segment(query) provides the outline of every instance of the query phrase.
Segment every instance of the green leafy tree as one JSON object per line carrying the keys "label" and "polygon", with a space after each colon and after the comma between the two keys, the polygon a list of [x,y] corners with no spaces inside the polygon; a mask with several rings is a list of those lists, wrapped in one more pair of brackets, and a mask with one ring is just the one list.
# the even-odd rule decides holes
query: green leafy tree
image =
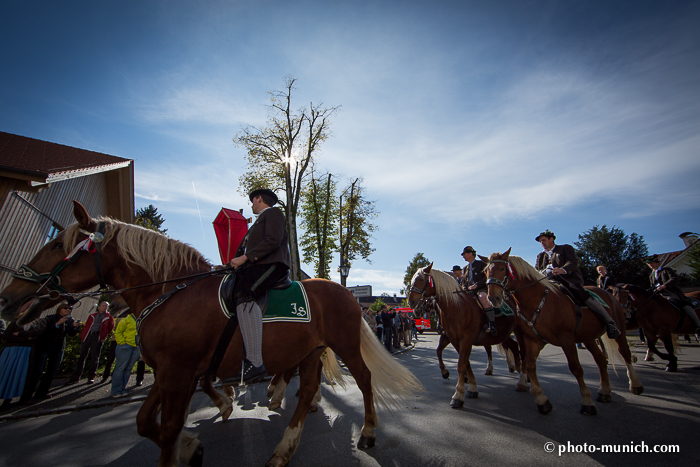
{"label": "green leafy tree", "polygon": [[358,178],[353,181],[344,191],[340,198],[340,206],[339,221],[341,265],[344,259],[346,264],[351,265],[352,261],[359,257],[371,263],[368,258],[375,250],[371,245],[370,241],[377,228],[371,221],[378,216],[374,201],[366,200],[362,183],[362,179]]}
{"label": "green leafy tree", "polygon": [[642,237],[635,233],[628,235],[621,229],[614,226],[610,228],[605,225],[597,226],[579,235],[579,241],[575,242],[576,251],[580,262],[579,266],[586,284],[595,284],[598,276],[596,269],[597,265],[604,265],[619,283],[628,283],[646,286],[648,281],[648,274],[644,260],[648,255],[648,249]]}
{"label": "green leafy tree", "polygon": [[150,204],[145,208],[138,209],[135,214],[135,224],[145,228],[159,232],[163,234],[167,233],[167,229],[160,229],[165,220],[162,215],[157,212],[157,208]]}
{"label": "green leafy tree", "polygon": [[410,290],[411,279],[418,269],[425,267],[431,264],[430,260],[425,257],[424,254],[419,252],[413,258],[410,262],[406,270],[406,273],[404,277],[404,287],[401,291],[402,295],[408,296],[409,288]]}
{"label": "green leafy tree", "polygon": [[309,177],[307,172],[321,146],[331,135],[330,125],[332,117],[337,113],[338,107],[324,108],[322,104],[314,104],[294,110],[291,102],[296,80],[292,77],[285,78],[283,91],[270,92],[270,103],[267,124],[261,128],[246,126],[232,139],[235,144],[246,149],[247,171],[239,178],[241,194],[246,195],[251,191],[258,188],[268,188],[284,195],[280,197],[280,204],[286,216],[291,260],[291,269],[292,279],[301,280],[297,227],[297,216],[300,206],[302,190]]}
{"label": "green leafy tree", "polygon": [[373,304],[369,307],[373,312],[378,313],[381,309],[382,307],[386,305],[384,301],[380,298],[377,298]]}
{"label": "green leafy tree", "polygon": [[688,260],[688,265],[691,269],[691,283],[688,285],[700,285],[700,241],[696,241],[689,249],[687,254]]}
{"label": "green leafy tree", "polygon": [[301,217],[305,229],[301,243],[305,263],[313,263],[316,271],[316,277],[330,279],[330,264],[333,259],[333,252],[337,251],[337,241],[333,231],[337,221],[339,210],[336,194],[336,184],[332,179],[332,175],[328,174],[322,177],[316,178],[312,175],[309,183],[302,193],[302,203]]}

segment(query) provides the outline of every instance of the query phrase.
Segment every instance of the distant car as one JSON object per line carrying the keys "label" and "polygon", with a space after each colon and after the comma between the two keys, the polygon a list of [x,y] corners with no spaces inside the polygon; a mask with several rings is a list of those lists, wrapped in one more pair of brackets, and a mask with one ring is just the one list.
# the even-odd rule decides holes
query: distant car
{"label": "distant car", "polygon": [[430,330],[431,325],[429,319],[421,317],[416,318],[414,312],[411,308],[396,308],[397,313],[404,313],[410,316],[409,317],[414,319],[418,332],[422,334],[425,330],[426,331]]}

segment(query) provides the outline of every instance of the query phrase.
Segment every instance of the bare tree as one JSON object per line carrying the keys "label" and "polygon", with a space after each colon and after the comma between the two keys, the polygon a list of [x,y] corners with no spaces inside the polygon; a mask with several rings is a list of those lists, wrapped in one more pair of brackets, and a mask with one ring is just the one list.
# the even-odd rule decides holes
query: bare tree
{"label": "bare tree", "polygon": [[290,249],[292,279],[301,280],[296,216],[299,209],[302,188],[308,177],[307,171],[320,147],[331,135],[330,124],[339,107],[323,108],[323,104],[310,103],[308,107],[301,107],[294,112],[291,102],[296,80],[292,76],[285,77],[284,91],[270,92],[270,100],[268,120],[266,126],[259,128],[251,126],[243,127],[233,140],[235,144],[246,148],[247,172],[240,177],[240,192],[245,195],[256,188],[267,188],[284,193],[284,197],[280,196],[280,204],[286,215]]}

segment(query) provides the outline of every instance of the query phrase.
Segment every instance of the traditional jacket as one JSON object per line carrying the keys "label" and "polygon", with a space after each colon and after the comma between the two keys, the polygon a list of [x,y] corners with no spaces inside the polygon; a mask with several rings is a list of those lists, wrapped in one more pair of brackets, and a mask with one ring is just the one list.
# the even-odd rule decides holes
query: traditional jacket
{"label": "traditional jacket", "polygon": [[[567,273],[561,282],[565,284],[578,285],[583,286],[583,278],[578,267],[578,259],[574,249],[570,244],[554,245],[551,261],[548,254],[544,251],[538,254],[535,268],[544,274],[547,267],[551,262],[553,268],[563,268]],[[550,279],[557,280],[557,276],[552,276]]]}
{"label": "traditional jacket", "polygon": [[[477,285],[477,290],[481,289],[486,287],[486,281],[487,279],[484,270],[487,264],[476,258],[472,263],[467,265],[464,269],[463,278],[463,282],[466,286],[465,289],[472,285]],[[469,276],[470,272],[470,268],[472,276],[470,281]]]}
{"label": "traditional jacket", "polygon": [[291,268],[291,262],[288,244],[288,236],[286,228],[286,221],[284,215],[280,209],[272,207],[264,210],[250,228],[236,254],[235,257],[246,255],[248,259],[248,263],[259,264],[266,264],[281,263]]}

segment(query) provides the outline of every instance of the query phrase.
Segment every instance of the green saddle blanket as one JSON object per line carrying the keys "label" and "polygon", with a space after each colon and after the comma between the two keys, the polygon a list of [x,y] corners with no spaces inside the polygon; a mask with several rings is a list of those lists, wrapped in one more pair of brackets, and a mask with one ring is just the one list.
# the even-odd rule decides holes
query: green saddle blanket
{"label": "green saddle blanket", "polygon": [[[608,304],[597,294],[589,289],[585,289],[588,293],[590,297],[596,300],[605,308],[609,308]],[[577,303],[568,291],[563,287],[559,285],[559,289],[565,294],[573,304],[583,307],[586,305],[578,305]]]}
{"label": "green saddle blanket", "polygon": [[496,318],[501,317],[509,317],[514,315],[514,312],[510,306],[504,301],[501,307],[497,308],[494,309],[494,315]]}
{"label": "green saddle blanket", "polygon": [[[263,322],[310,322],[311,319],[308,298],[302,283],[294,281],[289,288],[280,290],[278,289],[272,289],[268,292],[267,299],[257,301],[263,313]],[[232,275],[228,275],[223,278],[219,288],[219,300],[222,311],[228,319],[235,310],[230,310],[230,305],[227,298],[223,292],[228,289],[226,286]]]}

